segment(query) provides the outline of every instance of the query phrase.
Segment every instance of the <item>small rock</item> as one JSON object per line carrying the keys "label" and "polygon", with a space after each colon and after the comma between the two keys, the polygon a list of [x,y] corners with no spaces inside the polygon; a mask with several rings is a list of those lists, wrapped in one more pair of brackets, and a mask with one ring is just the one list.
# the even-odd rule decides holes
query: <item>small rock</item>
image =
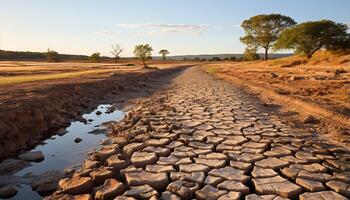
{"label": "small rock", "polygon": [[95,115],[96,114],[97,115],[101,115],[103,113],[100,111],[96,111]]}
{"label": "small rock", "polygon": [[270,74],[272,78],[278,78],[278,75],[276,73],[272,72]]}
{"label": "small rock", "polygon": [[99,187],[96,193],[95,194],[95,199],[98,200],[105,200],[112,199],[119,195],[123,194],[125,190],[125,186],[120,182],[114,179],[107,179],[103,185]]}
{"label": "small rock", "polygon": [[319,119],[318,119],[315,117],[311,115],[307,115],[302,121],[303,124],[318,124],[320,122]]}
{"label": "small rock", "polygon": [[5,186],[1,188],[0,189],[0,197],[3,198],[10,198],[16,195],[17,193],[17,191],[15,187],[11,186]]}
{"label": "small rock", "polygon": [[78,143],[82,141],[82,139],[78,137],[73,140],[75,141],[73,142]]}
{"label": "small rock", "polygon": [[93,182],[91,178],[90,177],[86,177],[74,176],[76,177],[69,178],[65,178],[60,180],[59,182],[59,186],[62,190],[64,194],[65,193],[72,194],[72,195],[79,194],[90,193],[93,187]]}
{"label": "small rock", "polygon": [[44,160],[45,158],[41,151],[34,151],[30,152],[27,152],[20,155],[19,154],[19,159],[26,160],[24,161],[36,162],[40,162]]}
{"label": "small rock", "polygon": [[205,187],[200,190],[196,191],[196,198],[200,200],[216,200],[221,196],[227,194],[227,191],[223,190],[220,190],[210,185],[206,185]]}
{"label": "small rock", "polygon": [[146,184],[146,185],[137,186],[135,187],[131,187],[131,189],[126,191],[124,194],[124,196],[127,196],[132,197],[143,200],[144,199],[151,199],[153,197],[157,197],[158,195],[157,191],[150,186]]}

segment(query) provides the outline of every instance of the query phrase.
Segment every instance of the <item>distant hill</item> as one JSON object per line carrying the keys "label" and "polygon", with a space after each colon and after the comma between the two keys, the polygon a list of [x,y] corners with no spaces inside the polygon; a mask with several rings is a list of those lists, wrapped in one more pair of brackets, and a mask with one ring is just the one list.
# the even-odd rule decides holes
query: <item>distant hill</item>
{"label": "distant hill", "polygon": [[[186,55],[170,56],[166,57],[173,60],[182,60],[186,58],[186,59],[190,59],[192,60],[196,58],[203,59],[211,59],[216,57],[222,59],[234,57],[237,59],[242,58],[243,56],[243,54],[201,54],[197,55]],[[294,54],[269,54],[269,58],[281,58],[291,56]],[[159,56],[155,56],[154,59],[161,59],[161,57]],[[259,52],[259,56],[262,57],[265,55]]]}
{"label": "distant hill", "polygon": [[[0,60],[46,60],[46,52],[40,52],[20,51],[10,51],[0,50]],[[61,54],[59,54],[58,57],[61,60],[88,60],[89,56],[83,55],[62,54]]]}

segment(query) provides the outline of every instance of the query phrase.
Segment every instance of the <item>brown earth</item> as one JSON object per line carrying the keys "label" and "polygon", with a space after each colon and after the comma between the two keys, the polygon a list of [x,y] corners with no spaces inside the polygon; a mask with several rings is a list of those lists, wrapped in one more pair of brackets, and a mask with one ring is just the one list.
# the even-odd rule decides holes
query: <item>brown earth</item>
{"label": "brown earth", "polygon": [[[71,120],[76,119],[82,120],[80,115],[91,110],[99,104],[104,103],[121,103],[132,98],[148,95],[157,90],[171,80],[171,77],[187,65],[186,63],[174,63],[166,64],[156,63],[159,70],[144,70],[141,65],[129,66],[121,64],[85,63],[55,63],[33,62],[0,62],[0,81],[10,76],[14,76],[19,79],[23,78],[31,77],[35,78],[44,74],[55,75],[49,79],[36,81],[27,81],[16,83],[0,84],[0,159],[16,154],[18,151],[30,148],[45,138],[49,137],[62,127],[67,126]],[[87,72],[85,71],[93,72],[88,74],[80,74],[63,78],[55,77],[56,74],[60,75],[69,72]],[[96,73],[91,70],[98,70]]]}
{"label": "brown earth", "polygon": [[245,62],[225,62],[203,65],[207,72],[215,74],[219,78],[223,79],[242,87],[255,96],[259,96],[265,103],[265,107],[278,108],[281,117],[295,126],[307,128],[312,131],[328,134],[327,137],[334,138],[346,143],[350,143],[350,55],[335,55],[328,52],[320,52],[311,59],[307,60],[301,56],[295,56],[286,58],[267,61]]}

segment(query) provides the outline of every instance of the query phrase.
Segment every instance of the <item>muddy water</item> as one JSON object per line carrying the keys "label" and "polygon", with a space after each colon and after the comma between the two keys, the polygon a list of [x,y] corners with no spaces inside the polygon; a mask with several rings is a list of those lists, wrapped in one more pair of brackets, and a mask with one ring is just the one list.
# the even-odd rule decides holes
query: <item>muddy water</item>
{"label": "muddy water", "polygon": [[[123,111],[116,110],[112,113],[107,112],[111,105],[106,104],[98,106],[98,108],[89,114],[84,114],[83,117],[89,122],[85,124],[79,121],[71,123],[69,127],[66,128],[66,134],[62,135],[63,136],[56,135],[44,141],[43,144],[39,145],[31,151],[41,151],[45,156],[45,160],[39,163],[31,163],[31,165],[19,171],[14,175],[17,177],[21,177],[27,174],[39,175],[46,172],[55,170],[62,171],[67,168],[70,168],[82,163],[87,156],[88,152],[94,149],[97,149],[101,147],[101,141],[106,138],[105,131],[103,131],[103,123],[121,120],[124,115]],[[30,185],[22,184],[18,184],[16,188],[18,191],[17,195],[9,199],[19,200],[28,199],[43,199],[40,195],[34,191],[32,191]],[[82,139],[80,143],[75,143],[74,140],[78,137]],[[95,114],[98,110],[102,113],[99,115]]]}

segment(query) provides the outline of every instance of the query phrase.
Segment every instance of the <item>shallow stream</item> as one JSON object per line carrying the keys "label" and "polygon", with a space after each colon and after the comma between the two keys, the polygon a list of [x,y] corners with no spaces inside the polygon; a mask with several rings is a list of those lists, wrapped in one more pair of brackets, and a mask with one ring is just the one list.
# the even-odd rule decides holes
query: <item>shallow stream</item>
{"label": "shallow stream", "polygon": [[[105,131],[102,124],[112,121],[118,121],[122,119],[124,115],[123,111],[117,110],[110,112],[112,106],[108,104],[98,105],[96,110],[88,114],[81,116],[89,122],[85,123],[77,121],[71,123],[69,127],[66,128],[66,133],[63,135],[55,135],[45,141],[30,151],[40,151],[44,154],[45,158],[44,160],[38,163],[32,163],[27,167],[13,174],[18,177],[21,177],[27,174],[39,175],[46,172],[55,170],[63,172],[65,168],[70,168],[81,164],[91,150],[98,149],[102,146],[101,141],[106,138]],[[18,190],[17,195],[9,199],[18,200],[24,200],[29,199],[34,200],[43,198],[36,192],[31,189],[30,185],[20,184],[15,188]],[[74,140],[79,137],[82,140],[77,144]],[[99,110],[101,114],[97,114]]]}

